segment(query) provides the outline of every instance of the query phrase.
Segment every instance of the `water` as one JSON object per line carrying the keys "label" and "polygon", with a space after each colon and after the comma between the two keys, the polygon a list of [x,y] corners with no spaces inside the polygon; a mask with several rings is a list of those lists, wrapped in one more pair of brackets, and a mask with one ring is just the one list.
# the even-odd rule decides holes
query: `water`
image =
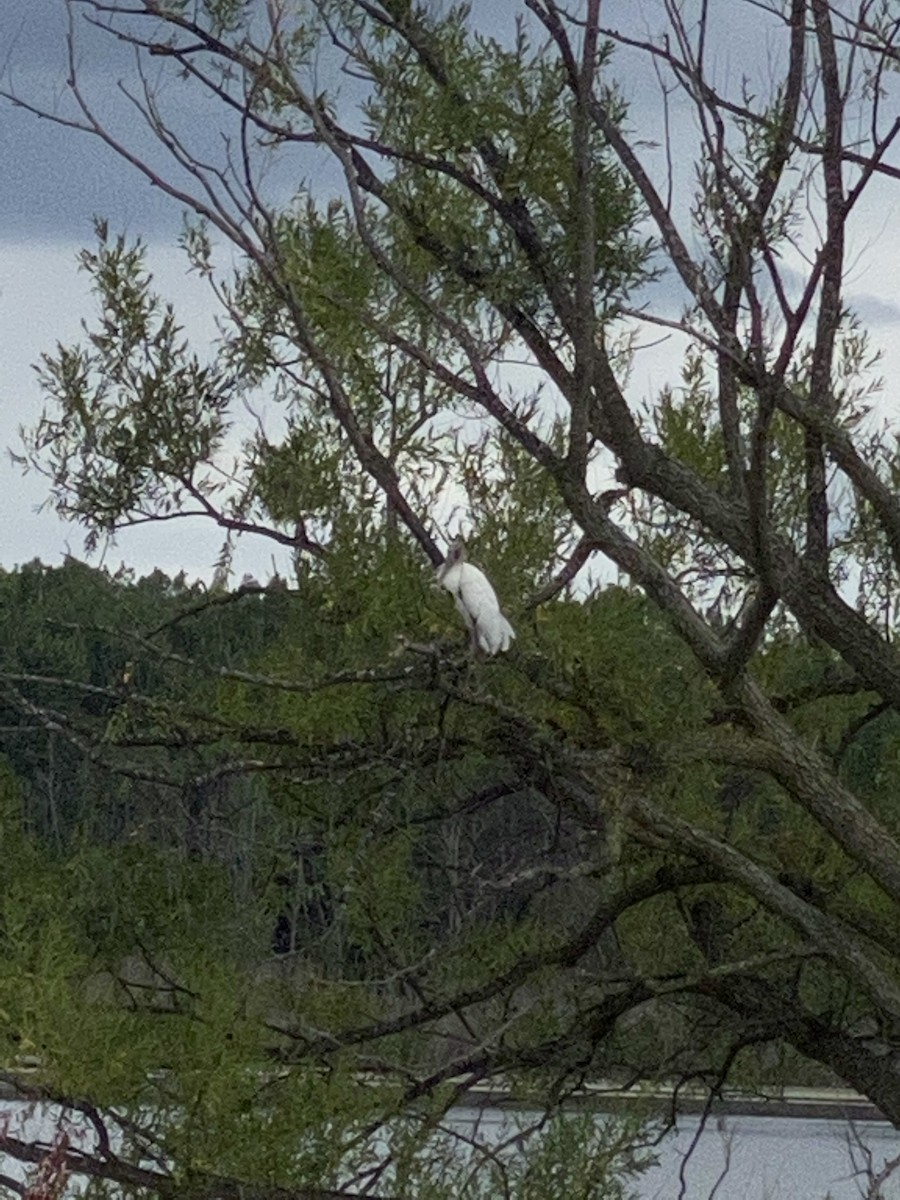
{"label": "water", "polygon": [[[877,1190],[871,1190],[871,1179],[885,1168],[885,1163],[900,1155],[900,1131],[884,1122],[757,1116],[709,1117],[700,1135],[700,1117],[685,1115],[655,1149],[658,1161],[634,1182],[634,1189],[641,1200],[774,1200],[900,1200],[900,1164]],[[477,1121],[481,1138],[492,1141],[490,1127],[494,1126],[493,1137],[499,1140],[510,1131],[509,1116],[498,1110],[457,1109],[454,1115],[459,1127],[472,1129]]]}
{"label": "water", "polygon": [[[847,1121],[791,1117],[731,1116],[709,1119],[699,1138],[700,1117],[684,1115],[656,1148],[658,1162],[635,1181],[634,1189],[641,1200],[900,1200],[900,1165],[875,1190],[871,1182],[889,1160],[900,1157],[900,1132],[886,1123],[865,1120],[852,1124]],[[0,1123],[6,1123],[9,1134],[50,1141],[55,1133],[58,1110],[31,1108],[15,1101],[0,1103]],[[515,1117],[499,1109],[460,1108],[452,1110],[450,1123],[459,1131],[472,1132],[477,1128],[479,1138],[487,1142],[498,1141],[512,1133]],[[19,1180],[25,1176],[22,1168],[12,1161],[0,1159],[0,1170]],[[80,1136],[72,1125],[73,1144],[89,1149],[93,1138]]]}
{"label": "water", "polygon": [[852,1125],[845,1121],[785,1117],[741,1116],[711,1120],[691,1152],[699,1124],[699,1117],[680,1118],[677,1131],[660,1146],[660,1162],[640,1179],[640,1200],[705,1200],[713,1194],[716,1200],[836,1200],[898,1200],[900,1196],[900,1166],[877,1191],[870,1190],[871,1178],[900,1153],[900,1132],[886,1123],[867,1121]]}

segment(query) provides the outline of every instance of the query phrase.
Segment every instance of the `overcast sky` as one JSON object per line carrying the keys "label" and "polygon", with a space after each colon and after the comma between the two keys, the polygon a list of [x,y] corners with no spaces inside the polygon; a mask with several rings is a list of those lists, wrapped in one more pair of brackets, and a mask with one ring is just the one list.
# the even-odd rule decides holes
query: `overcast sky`
{"label": "overcast sky", "polygon": [[[182,218],[177,206],[97,141],[1,103],[0,116],[0,447],[17,448],[17,427],[34,423],[42,406],[32,364],[58,343],[78,339],[81,320],[93,314],[84,276],[77,270],[77,251],[92,242],[93,214],[108,216],[112,231],[142,236],[149,246],[158,290],[173,301],[190,334],[201,347],[215,334],[210,300],[204,284],[186,273],[176,241]],[[891,218],[895,195],[885,187],[874,189],[854,226],[849,287],[859,312],[887,353],[883,366],[892,403],[900,373],[900,310],[895,300],[900,269],[900,237]],[[64,93],[66,10],[62,0],[31,0],[27,5],[0,0],[0,64],[13,91],[52,107]],[[38,558],[57,564],[68,550],[83,558],[83,530],[63,524],[50,509],[39,510],[47,495],[46,482],[36,475],[23,476],[4,453],[0,466],[0,566],[8,567]],[[105,558],[113,570],[122,560],[144,572],[157,566],[173,575],[183,568],[191,575],[209,575],[222,541],[222,533],[199,519],[123,532]],[[130,145],[151,146],[116,91],[116,79],[129,70],[128,61],[108,37],[83,42],[78,66],[95,99]],[[735,17],[729,40],[718,48],[714,67],[723,82],[748,68],[753,26],[760,14],[750,6],[731,6]],[[626,76],[635,122],[646,121],[645,139],[663,141],[656,80],[644,70]],[[662,346],[638,355],[631,384],[639,395],[651,395],[671,373],[671,349]],[[610,26],[650,22],[659,0],[606,0],[603,13]],[[244,541],[235,561],[237,579],[248,568],[263,578],[271,571],[272,543]],[[193,109],[181,109],[180,118],[215,137],[212,111],[196,96]],[[758,39],[757,53],[765,53],[766,39]]]}

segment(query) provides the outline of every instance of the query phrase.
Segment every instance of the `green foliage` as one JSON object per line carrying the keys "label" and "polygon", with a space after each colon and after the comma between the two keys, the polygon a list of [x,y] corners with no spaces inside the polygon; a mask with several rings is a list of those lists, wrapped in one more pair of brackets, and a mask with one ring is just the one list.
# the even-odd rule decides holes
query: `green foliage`
{"label": "green foliage", "polygon": [[139,241],[130,247],[122,236],[110,242],[106,223],[97,221],[98,251],[81,253],[81,266],[89,275],[101,309],[100,325],[88,333],[88,346],[60,347],[57,356],[43,355],[40,384],[54,403],[54,414],[45,413],[31,438],[32,453],[51,465],[58,508],[96,531],[115,529],[127,514],[151,510],[165,516],[196,488],[196,471],[215,455],[228,429],[227,412],[234,382],[214,364],[203,365],[189,349],[171,305],[166,305],[151,289],[151,278],[144,266],[145,249]]}
{"label": "green foliage", "polygon": [[634,1150],[640,1131],[636,1123],[588,1114],[578,1115],[570,1113],[551,1117],[536,1135],[527,1119],[511,1117],[504,1141],[513,1144],[529,1141],[528,1155],[493,1151],[479,1162],[480,1154],[474,1151],[472,1167],[460,1178],[459,1149],[448,1136],[442,1148],[443,1158],[431,1151],[423,1156],[420,1144],[403,1131],[394,1134],[390,1144],[397,1164],[392,1178],[399,1194],[438,1200],[453,1196],[465,1200],[487,1200],[498,1195],[512,1195],[523,1200],[552,1200],[563,1195],[578,1200],[591,1200],[600,1195],[606,1200],[629,1200],[636,1195],[632,1184],[652,1160],[650,1154]]}
{"label": "green foliage", "polygon": [[[460,7],[440,22],[421,29],[429,47],[428,62],[410,56],[403,40],[377,35],[367,61],[377,87],[365,110],[374,139],[407,145],[422,165],[408,164],[392,178],[390,196],[419,235],[421,247],[440,246],[464,264],[480,291],[498,305],[514,303],[534,312],[543,289],[504,220],[455,179],[454,167],[465,170],[475,157],[484,161],[498,183],[504,201],[513,206],[527,194],[532,203],[531,215],[550,262],[564,273],[575,271],[576,246],[571,221],[574,172],[569,140],[573,103],[562,64],[533,43],[521,26],[511,47],[469,33],[466,8]],[[599,138],[592,148],[597,166],[593,185],[598,254],[596,285],[600,297],[614,295],[643,276],[644,249],[630,234],[637,206],[618,172],[604,160],[604,148]],[[433,213],[441,212],[440,234],[434,228]]]}
{"label": "green foliage", "polygon": [[[359,1088],[354,1053],[330,1055],[327,1082],[314,1057],[293,1054],[321,1029],[336,1038],[403,1013],[406,970],[427,995],[485,992],[466,1020],[502,1024],[508,1054],[563,1040],[587,992],[545,961],[587,921],[597,895],[591,873],[568,884],[541,876],[547,859],[579,863],[583,845],[563,810],[548,826],[541,789],[563,783],[557,764],[559,737],[601,750],[617,745],[660,803],[780,871],[803,877],[847,908],[890,923],[896,914],[771,780],[730,776],[703,757],[716,695],[665,622],[635,591],[609,587],[587,601],[560,600],[544,609],[521,661],[468,665],[470,701],[434,694],[434,667],[406,682],[354,679],[364,664],[416,668],[394,649],[398,633],[415,635],[436,606],[403,542],[347,573],[346,590],[313,572],[292,591],[221,601],[163,578],[113,580],[73,562],[54,572],[34,564],[3,578],[10,630],[3,670],[14,675],[27,648],[32,674],[61,682],[18,681],[37,702],[78,714],[79,730],[97,737],[112,789],[83,774],[65,836],[50,850],[35,785],[43,766],[28,767],[15,736],[5,746],[22,784],[10,774],[4,841],[17,868],[5,877],[2,898],[4,957],[0,1004],[8,1063],[39,1060],[45,1085],[129,1112],[154,1106],[154,1135],[187,1179],[218,1166],[237,1177],[305,1187],[367,1161],[359,1130],[404,1107],[401,1094]],[[786,929],[739,889],[700,886],[649,901],[616,922],[617,951],[638,971],[661,977],[703,968],[704,953],[751,955],[785,949]],[[565,1141],[574,1124],[506,1168],[522,1195],[551,1196],[561,1169],[570,1188],[617,1187],[623,1164],[597,1146],[580,1158]],[[608,1058],[690,1065],[681,1010],[662,1004],[609,1043]],[[787,636],[760,655],[759,671],[770,689],[802,696],[828,675],[832,660]],[[874,724],[849,748],[846,769],[874,801],[891,793],[893,726]],[[444,1195],[452,1171],[424,1126],[398,1140],[397,1170]],[[624,882],[663,867],[665,855],[618,841],[615,788],[600,794],[613,870]],[[797,725],[834,741],[863,705],[857,697],[827,696],[796,708]],[[383,1038],[382,1054],[413,1072],[442,1062],[442,1042],[413,1028]],[[822,1012],[859,1003],[833,973],[814,963],[801,974],[806,1003]],[[196,771],[255,757],[271,769],[198,793]],[[527,987],[511,1010],[490,985],[530,964]],[[546,733],[524,745],[508,727],[507,710],[529,715]],[[510,797],[466,816],[470,796],[503,783]],[[99,679],[99,711],[80,713],[79,679]],[[495,1167],[487,1163],[468,1177],[471,1195],[490,1194]],[[83,616],[77,635],[55,637],[55,613]],[[160,791],[150,780],[163,763],[174,784]],[[708,1032],[716,1054],[726,1052],[727,1032]],[[746,1078],[759,1079],[760,1062],[744,1057]],[[130,716],[114,733],[110,706]],[[461,684],[447,665],[450,697]],[[163,630],[143,644],[140,627]],[[286,1134],[304,1129],[300,1146]]]}

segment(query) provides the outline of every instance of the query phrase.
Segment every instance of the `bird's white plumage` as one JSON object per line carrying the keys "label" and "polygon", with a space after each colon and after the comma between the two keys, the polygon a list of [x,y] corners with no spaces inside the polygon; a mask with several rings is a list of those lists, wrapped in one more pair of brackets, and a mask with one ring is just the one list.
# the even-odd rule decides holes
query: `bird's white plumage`
{"label": "bird's white plumage", "polygon": [[456,606],[471,632],[475,643],[487,654],[492,655],[508,649],[516,635],[508,620],[502,613],[496,593],[483,571],[464,560],[461,551],[455,551],[438,570],[437,576],[440,583],[453,595]]}

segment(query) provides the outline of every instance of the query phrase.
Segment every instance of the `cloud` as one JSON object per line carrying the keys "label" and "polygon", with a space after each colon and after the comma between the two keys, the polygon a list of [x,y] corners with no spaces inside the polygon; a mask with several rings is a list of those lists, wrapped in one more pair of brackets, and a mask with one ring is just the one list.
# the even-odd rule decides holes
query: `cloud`
{"label": "cloud", "polygon": [[847,296],[847,305],[859,318],[864,326],[875,327],[900,323],[900,305],[868,293],[860,293]]}
{"label": "cloud", "polygon": [[[108,216],[114,228],[138,233],[174,235],[181,223],[181,206],[94,135],[57,124],[6,101],[0,101],[0,160],[5,164],[0,179],[0,237],[34,241],[90,240],[93,215]],[[82,120],[66,84],[67,65],[65,5],[36,3],[12,15],[0,4],[0,76],[3,90],[45,112],[67,119]],[[121,88],[139,96],[142,87],[133,56],[119,41],[77,22],[76,67],[80,90],[100,121],[127,148],[177,184],[186,186],[189,181],[147,126]],[[157,92],[164,117],[199,158],[210,163],[223,161],[222,105],[195,87],[174,86],[161,70],[150,80]]]}

